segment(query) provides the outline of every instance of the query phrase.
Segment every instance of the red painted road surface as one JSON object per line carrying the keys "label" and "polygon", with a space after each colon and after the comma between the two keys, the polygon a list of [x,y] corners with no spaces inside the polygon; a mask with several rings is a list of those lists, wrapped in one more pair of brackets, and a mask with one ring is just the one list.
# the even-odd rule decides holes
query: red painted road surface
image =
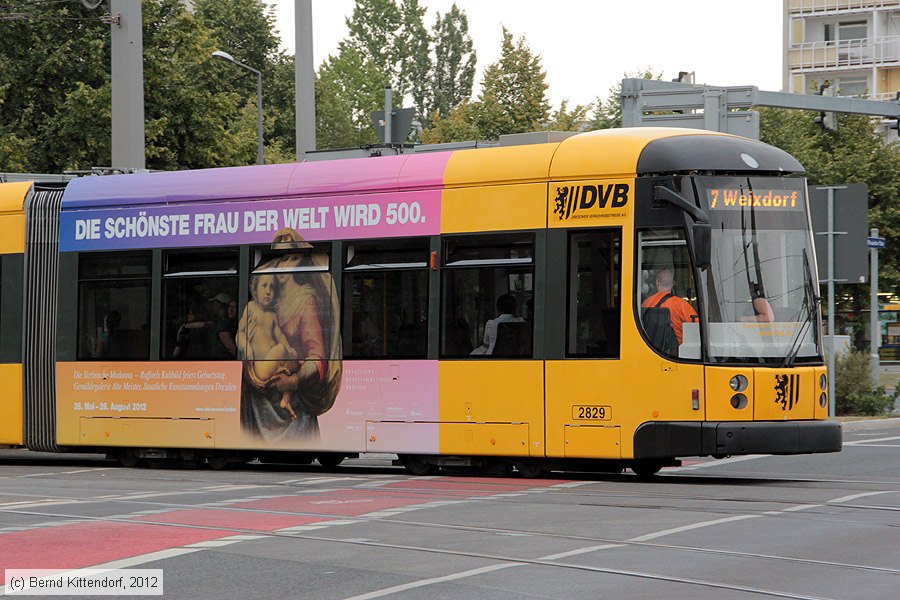
{"label": "red painted road surface", "polygon": [[224,506],[177,509],[153,515],[136,514],[127,521],[106,522],[102,521],[39,527],[30,530],[0,533],[0,585],[5,584],[3,569],[68,569],[83,568],[168,549],[245,533],[269,532],[305,524],[323,523],[344,517],[353,517],[383,510],[420,505],[436,501],[486,497],[500,493],[511,493],[565,483],[559,480],[527,480],[447,477],[443,478],[400,481],[369,489],[323,490],[320,494],[311,489],[302,494],[242,501]]}

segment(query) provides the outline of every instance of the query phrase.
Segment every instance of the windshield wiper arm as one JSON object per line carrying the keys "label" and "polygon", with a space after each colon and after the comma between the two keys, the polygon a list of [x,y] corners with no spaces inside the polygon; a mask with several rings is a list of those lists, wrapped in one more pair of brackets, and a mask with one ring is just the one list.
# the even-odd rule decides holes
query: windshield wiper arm
{"label": "windshield wiper arm", "polygon": [[804,271],[806,274],[806,282],[804,286],[804,297],[800,315],[803,315],[804,320],[800,328],[792,342],[789,351],[782,364],[782,368],[791,368],[802,346],[802,341],[805,336],[806,330],[811,324],[813,315],[812,306],[818,306],[819,299],[812,288],[808,257],[805,248],[803,252]]}

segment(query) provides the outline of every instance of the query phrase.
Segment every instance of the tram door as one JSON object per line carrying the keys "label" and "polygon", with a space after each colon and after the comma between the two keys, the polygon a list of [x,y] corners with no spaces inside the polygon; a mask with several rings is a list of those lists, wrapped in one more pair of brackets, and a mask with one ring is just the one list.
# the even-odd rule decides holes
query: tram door
{"label": "tram door", "polygon": [[621,360],[622,284],[622,241],[620,228],[577,230],[549,230],[547,247],[547,284],[544,320],[545,368],[545,390],[547,456],[571,458],[621,458],[622,436],[619,418],[626,385],[620,380]]}

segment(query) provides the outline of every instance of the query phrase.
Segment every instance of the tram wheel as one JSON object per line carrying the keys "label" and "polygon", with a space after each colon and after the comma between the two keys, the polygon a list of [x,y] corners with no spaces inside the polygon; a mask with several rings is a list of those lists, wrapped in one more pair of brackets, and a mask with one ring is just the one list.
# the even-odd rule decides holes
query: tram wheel
{"label": "tram wheel", "polygon": [[121,452],[117,454],[116,459],[121,466],[128,468],[133,468],[137,466],[139,462],[139,457],[133,453],[127,452]]}
{"label": "tram wheel", "polygon": [[213,470],[222,470],[228,468],[229,462],[224,455],[213,455],[206,458],[207,462]]}
{"label": "tram wheel", "polygon": [[422,455],[401,455],[400,459],[405,469],[415,476],[425,476],[435,474],[438,470],[438,466],[428,462]]}
{"label": "tram wheel", "polygon": [[662,469],[662,464],[656,461],[650,460],[641,460],[634,463],[629,467],[639,479],[649,479],[658,473]]}
{"label": "tram wheel", "polygon": [[549,472],[545,467],[543,461],[527,461],[515,464],[516,469],[522,477],[529,479],[539,478],[546,476]]}
{"label": "tram wheel", "polygon": [[324,453],[316,456],[316,459],[322,467],[329,469],[336,467],[342,463],[345,457],[344,455],[336,453]]}

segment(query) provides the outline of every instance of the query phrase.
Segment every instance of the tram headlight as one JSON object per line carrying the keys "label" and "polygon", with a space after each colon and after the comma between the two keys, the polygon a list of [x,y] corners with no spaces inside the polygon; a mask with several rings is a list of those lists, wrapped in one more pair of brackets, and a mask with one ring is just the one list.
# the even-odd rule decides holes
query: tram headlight
{"label": "tram headlight", "polygon": [[730,400],[731,405],[734,409],[739,410],[745,408],[748,404],[748,400],[746,396],[742,393],[737,393],[732,396]]}
{"label": "tram headlight", "polygon": [[729,385],[732,390],[736,392],[742,392],[747,389],[748,385],[748,380],[743,374],[739,374],[732,377],[729,382]]}
{"label": "tram headlight", "polygon": [[819,403],[822,408],[826,408],[828,403],[827,394],[823,391],[820,395],[819,399]]}
{"label": "tram headlight", "polygon": [[827,377],[824,373],[820,375],[819,381],[820,389],[824,392],[827,388]]}

